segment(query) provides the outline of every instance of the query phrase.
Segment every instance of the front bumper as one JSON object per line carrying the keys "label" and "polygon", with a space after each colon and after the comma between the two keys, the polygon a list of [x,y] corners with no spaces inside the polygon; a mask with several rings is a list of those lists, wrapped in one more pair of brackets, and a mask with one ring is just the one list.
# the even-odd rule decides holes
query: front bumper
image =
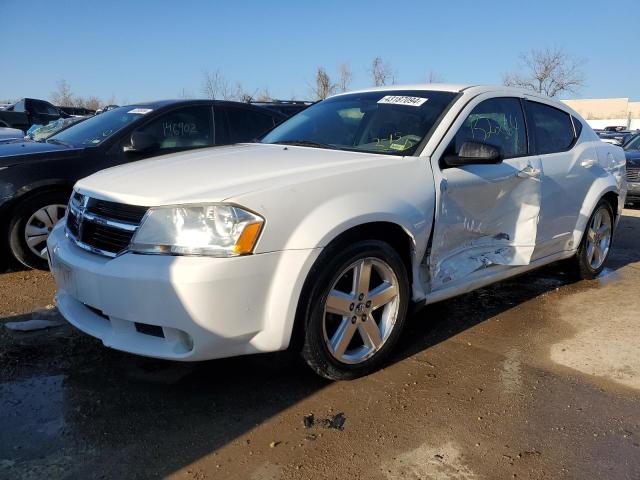
{"label": "front bumper", "polygon": [[51,268],[58,287],[56,298],[59,311],[71,324],[102,341],[105,346],[145,356],[187,361],[209,359],[284,349],[289,343],[298,298],[305,278],[319,251],[315,250],[282,251],[234,258],[222,258],[124,254],[113,259],[83,251],[66,237],[63,225],[58,225],[51,234],[48,241]]}

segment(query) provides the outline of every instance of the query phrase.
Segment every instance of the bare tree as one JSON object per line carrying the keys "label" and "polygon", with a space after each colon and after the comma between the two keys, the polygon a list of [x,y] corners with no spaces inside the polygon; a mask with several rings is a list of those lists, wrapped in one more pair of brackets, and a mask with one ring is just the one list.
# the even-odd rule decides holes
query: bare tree
{"label": "bare tree", "polygon": [[390,64],[383,61],[381,57],[378,56],[373,59],[371,64],[370,73],[372,77],[373,84],[376,86],[382,86],[395,83],[395,75],[392,68]]}
{"label": "bare tree", "polygon": [[256,101],[261,102],[270,102],[274,99],[273,98],[270,93],[268,87],[264,87],[256,97]]}
{"label": "bare tree", "polygon": [[318,100],[323,100],[325,99],[335,92],[337,86],[331,82],[331,80],[325,68],[321,66],[316,69],[315,85],[311,87],[312,92]]}
{"label": "bare tree", "polygon": [[337,85],[337,89],[341,92],[347,91],[349,87],[352,80],[352,73],[350,68],[347,63],[342,63],[339,67],[339,79]]}
{"label": "bare tree", "polygon": [[75,106],[76,101],[71,91],[70,86],[67,81],[63,79],[57,82],[57,89],[53,92],[51,92],[50,97],[51,101],[56,105],[63,106]]}
{"label": "bare tree", "polygon": [[445,80],[444,79],[440,74],[432,70],[430,70],[427,76],[427,83],[441,83]]}
{"label": "bare tree", "polygon": [[252,94],[244,89],[240,82],[236,82],[235,95],[234,94],[235,99],[241,102],[248,103],[252,102],[256,92]]}
{"label": "bare tree", "polygon": [[503,80],[504,85],[518,87],[533,90],[551,97],[557,96],[563,93],[575,93],[585,84],[583,70],[584,60],[572,56],[560,48],[547,48],[543,50],[532,50],[519,56],[525,70],[524,73],[511,72],[504,75]]}
{"label": "bare tree", "polygon": [[82,104],[82,105],[77,104],[76,106],[80,106],[84,107],[88,109],[95,110],[99,109],[102,105],[102,104],[101,100],[94,96],[91,96],[87,98],[79,98],[79,99]]}
{"label": "bare tree", "polygon": [[233,94],[230,88],[229,83],[219,68],[213,71],[203,70],[202,92],[208,99],[221,99],[228,100],[232,98]]}

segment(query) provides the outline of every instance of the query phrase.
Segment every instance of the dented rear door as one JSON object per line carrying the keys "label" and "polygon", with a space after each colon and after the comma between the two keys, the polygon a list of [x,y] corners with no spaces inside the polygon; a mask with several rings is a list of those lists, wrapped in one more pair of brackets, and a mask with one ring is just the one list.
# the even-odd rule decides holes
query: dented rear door
{"label": "dented rear door", "polygon": [[436,182],[438,201],[429,262],[430,290],[434,291],[467,282],[493,268],[528,265],[536,246],[541,203],[540,158],[530,154],[525,119],[520,98],[512,97],[493,97],[478,102],[463,111],[464,119],[444,153],[456,153],[464,141],[479,141],[499,147],[506,157],[500,164],[484,165],[472,165],[448,168],[440,162],[439,174]]}

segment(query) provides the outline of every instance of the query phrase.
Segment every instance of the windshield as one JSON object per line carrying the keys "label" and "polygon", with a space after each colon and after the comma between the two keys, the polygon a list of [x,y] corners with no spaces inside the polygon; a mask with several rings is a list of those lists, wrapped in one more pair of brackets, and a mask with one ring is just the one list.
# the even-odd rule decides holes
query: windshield
{"label": "windshield", "polygon": [[66,129],[50,137],[47,141],[53,143],[57,142],[74,145],[95,146],[100,144],[110,137],[116,132],[132,122],[141,118],[147,113],[151,111],[150,109],[140,108],[133,106],[120,107],[90,118]]}
{"label": "windshield", "polygon": [[636,135],[623,146],[623,149],[627,151],[630,150],[640,150],[640,134]]}
{"label": "windshield", "polygon": [[413,91],[380,91],[342,95],[323,101],[304,110],[271,131],[261,141],[262,143],[279,144],[295,144],[321,148],[328,148],[395,155],[412,155],[417,149],[421,141],[428,136],[439,118],[455,97],[456,93],[419,90]]}

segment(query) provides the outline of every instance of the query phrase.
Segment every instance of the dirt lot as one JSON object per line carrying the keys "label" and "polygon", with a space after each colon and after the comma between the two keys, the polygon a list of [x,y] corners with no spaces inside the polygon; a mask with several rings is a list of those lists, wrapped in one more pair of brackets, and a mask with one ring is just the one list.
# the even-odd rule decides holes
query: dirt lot
{"label": "dirt lot", "polygon": [[[197,364],[178,364],[145,359],[110,350],[67,325],[31,333],[13,332],[0,325],[0,478],[194,478],[285,479],[352,478],[379,479],[640,478],[640,370],[638,298],[640,283],[640,211],[625,211],[608,268],[598,280],[571,284],[559,267],[552,267],[430,307],[413,316],[393,364],[384,370],[355,382],[329,383],[314,376],[291,354],[266,355]],[[48,273],[20,271],[0,274],[0,323],[32,318],[59,318],[52,304],[54,285]]]}

